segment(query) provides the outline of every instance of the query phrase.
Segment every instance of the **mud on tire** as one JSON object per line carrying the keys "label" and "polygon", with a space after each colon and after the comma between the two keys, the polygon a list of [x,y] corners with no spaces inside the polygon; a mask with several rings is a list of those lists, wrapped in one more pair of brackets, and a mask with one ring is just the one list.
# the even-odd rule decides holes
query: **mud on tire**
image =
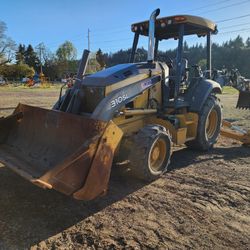
{"label": "mud on tire", "polygon": [[213,145],[217,142],[220,132],[221,125],[222,121],[222,112],[220,103],[218,99],[214,95],[210,95],[206,101],[203,107],[200,112],[199,116],[199,120],[197,130],[197,134],[196,139],[192,141],[186,142],[186,146],[192,149],[194,149],[202,151],[206,151],[213,147]]}
{"label": "mud on tire", "polygon": [[129,155],[130,165],[133,175],[142,180],[151,181],[158,178],[162,174],[167,171],[167,168],[170,162],[171,150],[171,139],[169,134],[164,127],[156,125],[148,125],[143,128],[134,136],[133,141],[133,146]]}

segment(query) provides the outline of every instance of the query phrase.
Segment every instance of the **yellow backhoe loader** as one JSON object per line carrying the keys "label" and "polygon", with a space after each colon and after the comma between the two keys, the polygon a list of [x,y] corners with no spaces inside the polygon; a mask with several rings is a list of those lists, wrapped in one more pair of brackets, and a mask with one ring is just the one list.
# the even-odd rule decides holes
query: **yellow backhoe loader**
{"label": "yellow backhoe loader", "polygon": [[[112,163],[114,156],[125,157],[130,161],[131,169],[138,178],[151,181],[157,178],[167,171],[171,154],[172,145],[186,144],[187,147],[200,150],[209,150],[216,142],[221,131],[222,117],[221,106],[216,94],[221,93],[221,86],[211,79],[211,34],[217,34],[217,27],[212,21],[196,16],[182,15],[157,18],[161,10],[157,9],[151,15],[149,20],[133,24],[131,28],[134,33],[134,39],[129,63],[114,66],[90,75],[85,75],[85,71],[88,60],[89,51],[85,50],[79,67],[76,81],[73,87],[67,90],[64,95],[60,94],[59,100],[51,110],[19,104],[13,114],[0,120],[0,161],[8,167],[33,183],[43,188],[53,189],[81,200],[91,200],[107,192]],[[207,36],[207,77],[202,76],[196,66],[189,66],[187,60],[183,58],[183,39],[185,35]],[[176,58],[167,62],[155,61],[159,42],[166,39],[178,39],[178,46]],[[148,36],[148,57],[146,62],[134,63],[139,36]],[[244,143],[249,145],[249,132],[241,136]],[[227,124],[229,135],[233,134],[229,124]]]}

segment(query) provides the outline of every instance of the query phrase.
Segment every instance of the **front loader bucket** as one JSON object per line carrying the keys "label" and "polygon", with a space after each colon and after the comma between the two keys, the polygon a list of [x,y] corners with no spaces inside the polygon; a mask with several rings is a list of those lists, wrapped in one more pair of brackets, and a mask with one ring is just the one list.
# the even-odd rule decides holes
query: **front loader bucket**
{"label": "front loader bucket", "polygon": [[5,118],[0,119],[0,161],[5,165],[33,183],[44,188],[52,188],[67,195],[73,195],[75,199],[90,200],[106,192],[108,184],[114,152],[122,136],[122,132],[112,121],[106,122],[96,120],[81,116],[53,110],[48,110],[36,107],[19,104],[12,115]]}
{"label": "front loader bucket", "polygon": [[250,109],[250,91],[239,91],[239,96],[237,104],[237,106],[235,107],[245,109]]}

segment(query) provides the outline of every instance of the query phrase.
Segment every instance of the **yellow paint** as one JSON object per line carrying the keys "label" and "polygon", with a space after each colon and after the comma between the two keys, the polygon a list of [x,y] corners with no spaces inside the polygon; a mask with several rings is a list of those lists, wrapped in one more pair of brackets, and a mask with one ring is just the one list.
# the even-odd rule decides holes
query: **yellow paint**
{"label": "yellow paint", "polygon": [[134,104],[134,108],[147,108],[148,102],[148,90],[145,91],[140,95],[135,98],[133,102]]}
{"label": "yellow paint", "polygon": [[146,123],[149,124],[157,124],[165,127],[169,132],[171,136],[174,143],[178,145],[183,144],[187,141],[196,138],[198,119],[198,114],[194,113],[187,113],[185,114],[181,114],[175,115],[179,120],[180,126],[179,128],[175,128],[169,121],[158,118],[155,116],[151,116],[146,119]]}
{"label": "yellow paint", "polygon": [[109,146],[113,153],[116,149],[116,148],[120,142],[123,135],[123,131],[112,121],[110,121],[107,126],[102,137],[102,139],[105,143],[105,144]]}
{"label": "yellow paint", "polygon": [[125,134],[128,134],[136,132],[144,126],[145,122],[144,120],[145,116],[134,116],[130,118],[127,118],[127,120],[124,116],[120,116],[122,117],[114,118],[113,121]]}
{"label": "yellow paint", "polygon": [[196,137],[197,131],[198,121],[199,117],[197,113],[193,113],[189,112],[191,113],[181,114],[176,115],[180,122],[180,127],[185,128],[187,128],[187,140],[194,139]]}

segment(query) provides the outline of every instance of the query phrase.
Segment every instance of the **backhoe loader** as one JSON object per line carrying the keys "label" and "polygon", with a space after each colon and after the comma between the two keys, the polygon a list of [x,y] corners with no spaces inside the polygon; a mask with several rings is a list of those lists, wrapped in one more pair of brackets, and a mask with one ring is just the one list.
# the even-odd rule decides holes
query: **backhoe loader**
{"label": "backhoe loader", "polygon": [[[5,165],[33,183],[43,188],[53,189],[81,200],[91,200],[107,192],[112,163],[114,158],[126,158],[130,161],[131,169],[137,177],[149,181],[156,179],[167,171],[171,155],[171,149],[173,144],[177,145],[186,144],[187,147],[200,150],[209,150],[216,142],[220,133],[222,121],[222,113],[221,106],[216,94],[221,93],[221,86],[211,79],[211,35],[217,33],[217,28],[214,22],[200,17],[188,15],[182,15],[157,18],[161,10],[157,9],[151,13],[150,20],[133,24],[131,28],[134,35],[132,50],[129,62],[111,67],[90,75],[85,75],[85,71],[88,60],[89,51],[85,50],[80,63],[75,84],[62,95],[62,91],[58,101],[51,110],[19,104],[13,114],[0,120],[0,161]],[[207,38],[207,77],[202,76],[195,65],[190,67],[187,60],[183,56],[183,40],[185,35],[195,35]],[[167,62],[156,61],[159,41],[167,39],[178,39],[178,47],[175,59],[171,59]],[[148,52],[147,61],[135,63],[136,50],[140,36],[148,36]],[[249,136],[245,137],[244,143],[249,145]]]}

